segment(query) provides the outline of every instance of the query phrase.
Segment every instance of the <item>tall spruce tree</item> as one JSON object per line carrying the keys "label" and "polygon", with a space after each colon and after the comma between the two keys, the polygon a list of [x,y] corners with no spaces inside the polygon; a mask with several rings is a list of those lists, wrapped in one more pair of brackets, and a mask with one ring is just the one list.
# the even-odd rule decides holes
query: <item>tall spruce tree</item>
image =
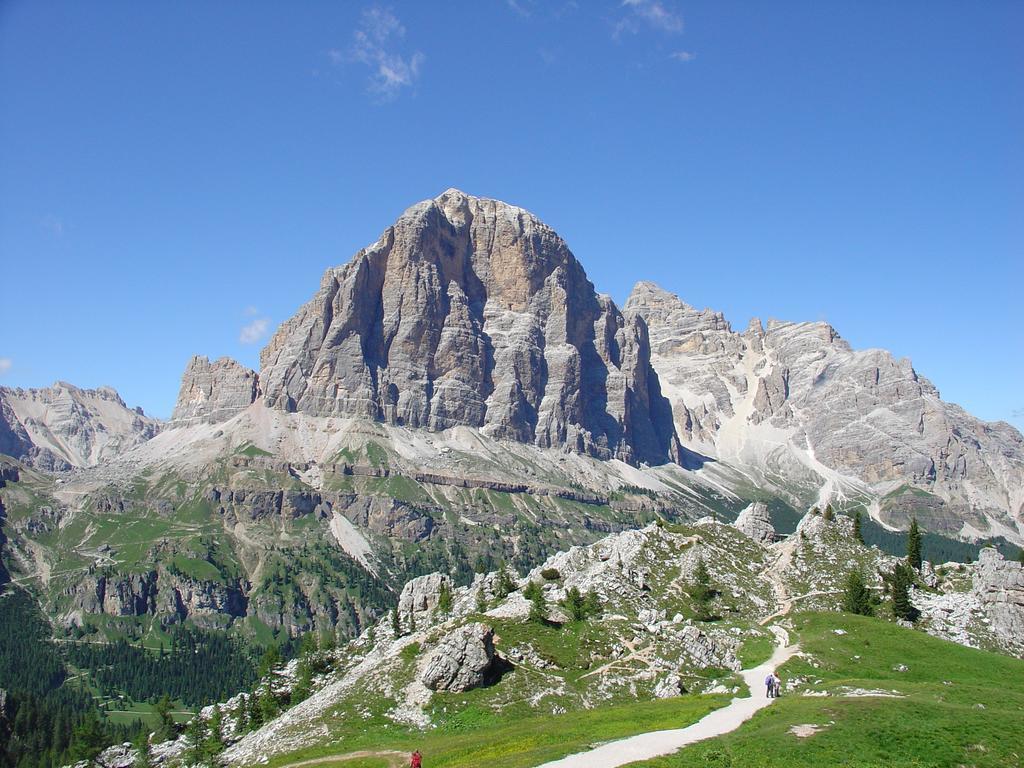
{"label": "tall spruce tree", "polygon": [[872,592],[867,586],[860,571],[854,568],[847,576],[844,587],[843,602],[843,610],[849,613],[870,616],[874,613]]}
{"label": "tall spruce tree", "polygon": [[910,622],[916,621],[919,616],[919,612],[913,605],[910,599],[909,591],[914,579],[914,571],[909,565],[899,562],[887,577],[892,603],[893,615],[898,619]]}
{"label": "tall spruce tree", "polygon": [[862,544],[864,544],[862,529],[862,522],[861,513],[858,509],[855,513],[853,520],[853,534],[856,541]]}
{"label": "tall spruce tree", "polygon": [[916,517],[915,516],[912,520],[908,535],[907,546],[907,561],[910,566],[916,570],[920,571],[922,564],[921,535]]}

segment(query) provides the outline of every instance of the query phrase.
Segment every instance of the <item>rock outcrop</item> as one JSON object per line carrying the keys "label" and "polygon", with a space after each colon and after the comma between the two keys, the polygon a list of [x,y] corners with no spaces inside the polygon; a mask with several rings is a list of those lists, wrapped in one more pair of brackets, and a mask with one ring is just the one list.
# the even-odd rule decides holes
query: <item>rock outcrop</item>
{"label": "rock outcrop", "polygon": [[413,625],[424,626],[428,623],[430,617],[437,607],[442,591],[442,585],[450,591],[454,588],[451,576],[438,573],[433,573],[412,579],[406,583],[400,595],[397,609],[401,620],[405,626]]}
{"label": "rock outcrop", "polygon": [[267,406],[312,414],[360,417],[415,428],[441,430],[460,425],[473,426],[494,437],[633,462],[660,463],[681,458],[669,408],[652,370],[646,325],[638,315],[625,318],[610,298],[597,294],[576,259],[556,233],[522,208],[449,190],[437,198],[412,206],[372,245],[358,253],[348,265],[326,271],[317,295],[281,326],[262,353],[259,379]]}
{"label": "rock outcrop", "polygon": [[905,359],[897,359],[884,350],[854,350],[826,323],[769,322],[766,330],[756,319],[744,333],[735,332],[720,313],[696,310],[652,283],[638,283],[626,304],[625,315],[645,318],[652,349],[651,362],[672,405],[677,431],[685,446],[754,472],[767,480],[782,477],[816,497],[818,489],[845,483],[858,492],[876,493],[880,501],[878,516],[889,525],[905,528],[913,514],[927,530],[972,537],[1014,528],[1024,536],[1024,437],[1007,423],[983,423],[957,406],[942,401],[936,388]]}
{"label": "rock outcrop", "polygon": [[996,548],[982,548],[975,566],[973,577],[973,593],[979,600],[990,622],[993,632],[1001,636],[1017,639],[1018,644],[1024,648],[1024,565],[1018,562],[1006,561]]}
{"label": "rock outcrop", "polygon": [[259,395],[259,379],[256,372],[227,357],[223,357],[211,363],[207,357],[194,356],[186,366],[177,401],[172,417],[172,426],[182,426],[199,422],[218,423],[228,420],[252,404]]}
{"label": "rock outcrop", "polygon": [[0,453],[15,457],[39,469],[54,471],[93,466],[110,459],[153,437],[161,430],[162,424],[159,420],[146,416],[141,409],[129,409],[113,388],[81,389],[65,382],[57,382],[51,388],[29,389],[0,387]]}
{"label": "rock outcrop", "polygon": [[427,658],[420,676],[421,681],[429,690],[461,692],[484,686],[493,667],[495,655],[493,640],[494,633],[492,628],[482,623],[472,623],[459,628],[445,636]]}
{"label": "rock outcrop", "polygon": [[767,505],[762,502],[756,502],[749,505],[741,511],[733,525],[737,528],[758,543],[769,544],[775,540],[776,534]]}

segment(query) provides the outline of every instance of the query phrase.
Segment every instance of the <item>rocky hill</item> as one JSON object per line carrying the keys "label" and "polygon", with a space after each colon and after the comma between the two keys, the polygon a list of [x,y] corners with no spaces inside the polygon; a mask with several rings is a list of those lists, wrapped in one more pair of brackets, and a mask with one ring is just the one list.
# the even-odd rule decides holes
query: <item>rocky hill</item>
{"label": "rocky hill", "polygon": [[375,243],[357,254],[348,265],[326,271],[317,294],[277,331],[261,355],[261,388],[268,407],[317,415],[356,416],[414,428],[441,430],[460,425],[476,427],[489,436],[635,462],[660,463],[680,457],[669,410],[650,367],[650,350],[643,320],[625,317],[609,298],[597,294],[582,267],[556,233],[525,210],[501,202],[472,197],[453,189],[407,210]]}
{"label": "rocky hill", "polygon": [[[359,744],[360,722],[386,742],[389,726],[398,732],[446,728],[485,702],[487,710],[519,717],[524,703],[531,711],[553,715],[636,701],[684,697],[696,693],[743,693],[737,671],[766,657],[766,649],[786,639],[787,613],[812,609],[831,613],[840,605],[843,579],[856,568],[881,596],[881,574],[896,565],[895,559],[857,542],[850,519],[807,513],[794,534],[780,539],[766,527],[764,510],[752,506],[734,527],[707,518],[689,526],[651,525],[556,554],[524,576],[494,572],[478,575],[470,585],[458,588],[446,574],[430,574],[406,583],[395,611],[346,647],[311,662],[320,671],[302,684],[296,661],[268,677],[255,692],[237,697],[222,707],[227,764],[247,765],[329,742],[339,755]],[[1024,655],[1019,629],[1024,616],[1024,565],[1004,561],[992,550],[985,550],[979,564],[927,568],[911,599],[925,610],[920,626],[928,632],[966,644]],[[292,701],[292,707],[260,727],[243,726],[251,700],[265,700]],[[819,662],[804,654],[813,676],[788,680],[788,691],[813,696],[883,694],[843,689],[823,693],[813,673]],[[965,583],[975,606],[962,617],[951,616],[933,606],[956,595]],[[153,748],[160,761],[172,760],[188,747],[187,737]],[[703,607],[694,590],[701,567],[707,569],[711,603]]]}
{"label": "rocky hill", "polygon": [[141,409],[129,409],[115,390],[109,387],[94,389],[81,389],[65,382],[57,382],[51,388],[29,389],[0,387],[0,453],[16,458],[41,469],[58,471],[93,466],[111,459],[155,436],[163,426],[161,422],[144,414]]}
{"label": "rocky hill", "polygon": [[913,514],[928,529],[971,538],[996,535],[1020,536],[1024,516],[1024,437],[1007,423],[986,423],[941,399],[936,388],[904,359],[898,360],[885,350],[853,350],[828,323],[752,322],[744,332],[735,332],[719,312],[697,310],[652,283],[636,285],[626,305],[626,316],[642,316],[650,331],[653,365],[672,407],[678,433],[685,446],[754,473],[761,483],[810,500],[817,494],[822,504],[833,498],[859,499],[885,525],[904,529]]}

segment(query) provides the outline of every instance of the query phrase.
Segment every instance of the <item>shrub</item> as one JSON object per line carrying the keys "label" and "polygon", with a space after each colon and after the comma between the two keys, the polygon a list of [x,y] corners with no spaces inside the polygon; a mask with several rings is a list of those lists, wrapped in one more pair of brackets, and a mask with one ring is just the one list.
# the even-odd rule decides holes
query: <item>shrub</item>
{"label": "shrub", "polygon": [[558,569],[554,568],[546,568],[541,571],[541,575],[545,580],[550,581],[556,581],[560,579],[561,575]]}

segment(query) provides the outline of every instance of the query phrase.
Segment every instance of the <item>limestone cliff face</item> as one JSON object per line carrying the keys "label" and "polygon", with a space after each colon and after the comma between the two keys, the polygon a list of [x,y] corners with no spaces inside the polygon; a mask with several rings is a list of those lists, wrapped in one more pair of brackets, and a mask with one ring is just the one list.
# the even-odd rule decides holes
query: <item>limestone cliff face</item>
{"label": "limestone cliff face", "polygon": [[163,426],[159,420],[147,416],[139,409],[129,409],[113,388],[82,389],[61,381],[50,387],[30,389],[0,387],[0,453],[15,457],[44,470],[61,470],[92,466],[112,458],[156,435]]}
{"label": "limestone cliff face", "polygon": [[627,320],[609,298],[597,295],[579,263],[555,232],[521,208],[451,190],[411,207],[371,246],[359,252],[348,265],[326,271],[317,295],[281,326],[262,353],[259,381],[268,407],[313,414],[363,417],[415,428],[441,430],[459,425],[474,426],[495,437],[634,462],[678,460],[679,452],[669,408],[652,369],[646,325],[638,315]]}
{"label": "limestone cliff face", "polygon": [[[802,457],[788,466],[812,467],[826,480],[830,470],[852,477],[882,493],[890,493],[888,522],[904,527],[914,512],[930,529],[972,535],[1024,528],[1024,437],[1007,423],[984,423],[957,406],[942,401],[936,388],[905,359],[897,359],[884,350],[853,350],[828,323],[770,322],[765,330],[757,320],[743,333],[735,333],[720,314],[695,309],[651,283],[639,283],[626,303],[626,314],[643,316],[650,329],[653,365],[670,400],[682,443],[730,462],[771,470],[782,450]],[[908,484],[936,495],[933,499],[905,491]]]}
{"label": "limestone cliff face", "polygon": [[257,373],[226,357],[221,358],[211,363],[207,357],[194,356],[189,362],[184,373],[176,405],[172,417],[172,426],[182,426],[199,422],[217,423],[228,420],[252,404],[259,395],[259,381]]}

